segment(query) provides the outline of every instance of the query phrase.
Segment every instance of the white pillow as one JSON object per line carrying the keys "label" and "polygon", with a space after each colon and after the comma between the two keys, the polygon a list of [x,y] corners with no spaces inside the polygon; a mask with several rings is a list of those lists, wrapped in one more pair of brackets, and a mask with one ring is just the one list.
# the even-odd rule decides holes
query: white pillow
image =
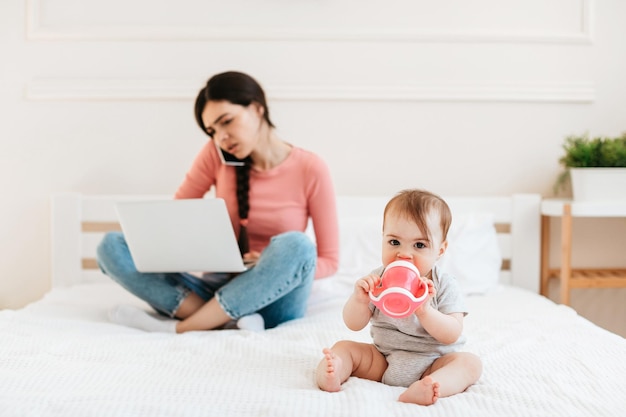
{"label": "white pillow", "polygon": [[448,234],[448,250],[437,263],[443,272],[448,272],[456,278],[464,294],[481,294],[489,291],[498,285],[502,261],[493,216],[489,213],[472,213],[474,214],[461,215],[453,217],[453,221]]}
{"label": "white pillow", "polygon": [[[329,298],[331,293],[335,296],[340,292],[339,288],[350,291],[344,295],[349,296],[355,281],[381,265],[382,235],[382,215],[370,216],[353,216],[347,215],[339,218],[340,257],[337,273],[331,278],[314,281],[310,304]],[[315,242],[315,237],[311,221],[305,233]],[[333,286],[335,283],[340,286]],[[329,284],[331,280],[334,284]]]}
{"label": "white pillow", "polygon": [[382,231],[382,216],[371,217],[364,217],[360,216],[340,219],[339,229],[340,237],[340,256],[338,274],[352,276],[356,279],[367,274],[377,267],[381,265]]}

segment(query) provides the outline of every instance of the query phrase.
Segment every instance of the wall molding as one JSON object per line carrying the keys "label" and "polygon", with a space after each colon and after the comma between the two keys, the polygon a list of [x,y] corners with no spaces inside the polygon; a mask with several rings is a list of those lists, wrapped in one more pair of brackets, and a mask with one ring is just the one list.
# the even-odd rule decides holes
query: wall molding
{"label": "wall molding", "polygon": [[114,26],[57,28],[47,27],[42,21],[42,0],[27,0],[25,13],[26,19],[26,40],[61,41],[372,41],[397,42],[489,43],[512,43],[589,44],[593,42],[593,20],[594,0],[581,0],[582,14],[579,31],[559,33],[527,32],[512,33],[484,31],[452,31],[440,32],[410,28],[374,27],[339,29],[341,28],[305,27],[287,29],[278,27],[230,27],[219,27],[203,26],[199,27],[177,26],[132,26],[120,27]]}
{"label": "wall molding", "polygon": [[[596,94],[595,85],[588,83],[561,85],[557,84],[453,84],[401,85],[282,85],[266,86],[267,98],[272,101],[377,101],[442,102],[519,102],[542,103],[591,103],[595,101]],[[40,78],[30,80],[25,87],[25,99],[32,101],[171,101],[179,100],[186,101],[194,100],[198,90],[197,83],[187,80],[164,79],[160,80],[128,79],[49,79]]]}

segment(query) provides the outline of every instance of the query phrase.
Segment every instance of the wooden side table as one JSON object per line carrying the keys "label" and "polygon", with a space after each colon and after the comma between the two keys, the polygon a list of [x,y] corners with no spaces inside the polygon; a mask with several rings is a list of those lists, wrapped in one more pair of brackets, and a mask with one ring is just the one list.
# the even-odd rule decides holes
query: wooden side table
{"label": "wooden side table", "polygon": [[[540,293],[548,297],[549,290],[548,286],[550,278],[560,278],[560,295],[562,304],[569,305],[570,301],[570,289],[575,288],[611,288],[626,287],[626,269],[613,269],[595,268],[573,269],[571,265],[572,233],[572,217],[626,217],[626,201],[580,202],[570,200],[554,199],[543,199],[541,206],[542,221],[541,254],[541,282]],[[561,237],[560,241],[561,251],[561,266],[558,270],[549,268],[550,224],[550,217],[561,217]]]}

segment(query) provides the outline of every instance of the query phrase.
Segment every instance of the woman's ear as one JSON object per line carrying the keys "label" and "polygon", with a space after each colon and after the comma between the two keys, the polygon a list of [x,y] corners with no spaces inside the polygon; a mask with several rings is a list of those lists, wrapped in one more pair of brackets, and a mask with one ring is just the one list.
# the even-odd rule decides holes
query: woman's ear
{"label": "woman's ear", "polygon": [[256,102],[252,102],[251,105],[253,105],[255,110],[260,118],[264,118],[263,117],[265,113],[265,108],[260,103]]}

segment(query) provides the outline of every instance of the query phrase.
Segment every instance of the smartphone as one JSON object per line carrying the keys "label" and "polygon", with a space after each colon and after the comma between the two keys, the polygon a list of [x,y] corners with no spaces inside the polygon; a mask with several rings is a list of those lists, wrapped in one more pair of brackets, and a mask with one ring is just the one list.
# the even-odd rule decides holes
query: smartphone
{"label": "smartphone", "polygon": [[229,153],[224,151],[220,148],[215,140],[211,140],[215,144],[220,159],[223,164],[233,166],[241,166],[246,165],[244,161],[237,158],[233,155]]}

